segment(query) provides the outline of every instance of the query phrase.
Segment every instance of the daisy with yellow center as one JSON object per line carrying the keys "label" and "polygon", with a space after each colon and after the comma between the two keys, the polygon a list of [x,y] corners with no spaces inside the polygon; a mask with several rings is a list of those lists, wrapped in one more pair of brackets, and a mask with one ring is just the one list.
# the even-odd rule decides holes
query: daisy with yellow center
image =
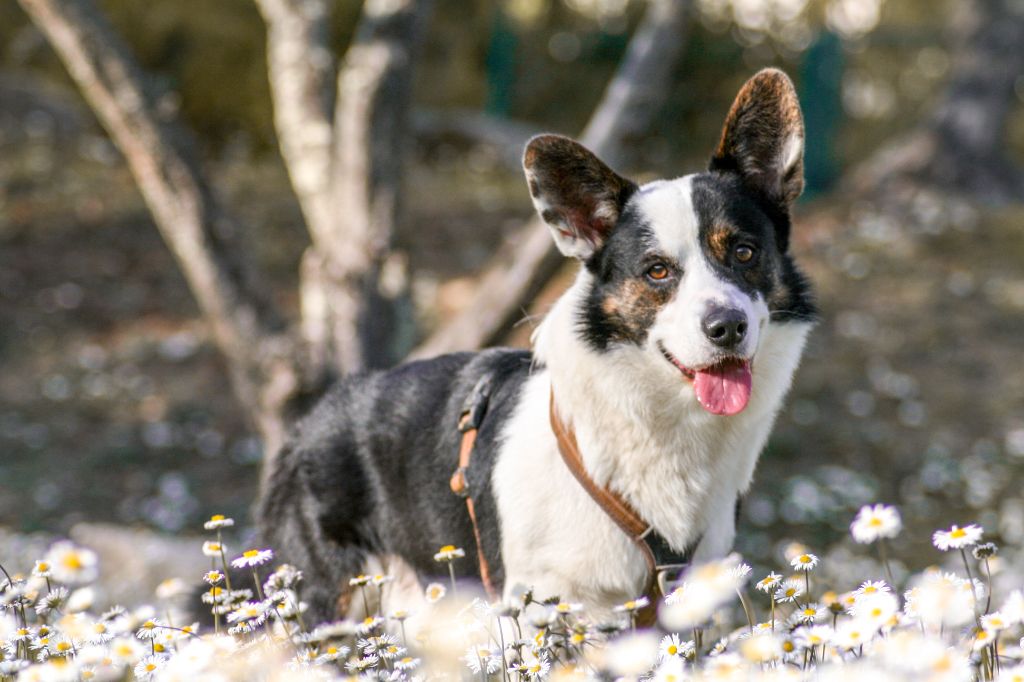
{"label": "daisy with yellow center", "polygon": [[438,562],[447,563],[459,558],[465,557],[465,552],[464,550],[453,545],[446,545],[441,547],[439,551],[434,556],[434,560]]}
{"label": "daisy with yellow center", "polygon": [[769,594],[782,580],[783,576],[773,572],[756,583],[756,589]]}
{"label": "daisy with yellow center", "polygon": [[204,529],[209,530],[218,530],[234,526],[234,520],[225,516],[220,514],[212,515],[209,520],[204,523]]}
{"label": "daisy with yellow center", "polygon": [[819,561],[818,556],[808,553],[804,553],[794,557],[791,561],[791,565],[795,570],[806,571],[811,571],[816,567]]}
{"label": "daisy with yellow center", "polygon": [[901,531],[902,523],[899,511],[895,507],[881,504],[862,507],[850,527],[851,535],[857,543],[868,544],[880,539],[895,537]]}
{"label": "daisy with yellow center", "polygon": [[232,560],[231,565],[236,568],[254,568],[270,561],[274,555],[272,549],[251,549],[246,551],[240,556]]}
{"label": "daisy with yellow center", "polygon": [[223,543],[214,541],[204,541],[202,548],[202,552],[205,556],[213,558],[220,557],[222,553],[226,551],[226,547]]}
{"label": "daisy with yellow center", "polygon": [[49,576],[62,583],[69,584],[80,584],[94,581],[98,576],[98,560],[95,553],[87,549],[80,547],[69,541],[60,541],[52,546],[42,563],[48,566]]}
{"label": "daisy with yellow center", "polygon": [[635,599],[627,601],[613,608],[614,612],[625,613],[633,613],[649,605],[651,601],[646,597],[642,596]]}
{"label": "daisy with yellow center", "polygon": [[782,603],[791,602],[795,602],[798,597],[804,593],[804,586],[797,580],[786,580],[777,590],[774,597],[775,601]]}
{"label": "daisy with yellow center", "polygon": [[933,543],[936,548],[942,551],[948,551],[952,549],[962,549],[976,544],[980,541],[983,534],[983,528],[975,524],[960,527],[954,524],[949,530],[942,530],[936,531],[933,535]]}
{"label": "daisy with yellow center", "polygon": [[442,583],[430,583],[425,589],[425,598],[428,603],[435,603],[441,600],[446,595],[447,589]]}
{"label": "daisy with yellow center", "polygon": [[691,647],[691,642],[683,643],[679,635],[674,633],[662,638],[659,645],[659,658],[662,660],[672,657],[685,657]]}

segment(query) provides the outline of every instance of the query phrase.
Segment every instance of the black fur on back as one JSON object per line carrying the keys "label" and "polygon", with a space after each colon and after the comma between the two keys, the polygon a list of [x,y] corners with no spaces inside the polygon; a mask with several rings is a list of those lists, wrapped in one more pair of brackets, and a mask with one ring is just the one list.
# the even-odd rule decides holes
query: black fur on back
{"label": "black fur on back", "polygon": [[337,602],[350,578],[364,571],[366,554],[398,555],[411,564],[424,582],[447,576],[447,567],[437,564],[432,557],[442,545],[451,544],[463,548],[467,556],[454,564],[459,577],[479,577],[476,545],[464,500],[450,491],[449,480],[457,466],[460,436],[457,426],[461,405],[481,376],[491,374],[493,385],[487,413],[480,428],[468,477],[477,512],[485,552],[496,586],[503,584],[500,534],[491,479],[501,426],[508,421],[533,360],[527,351],[494,349],[475,354],[456,354],[411,363],[389,370],[344,378],[295,428],[292,437],[275,459],[256,515],[263,539],[284,560],[301,569],[306,574],[302,594],[316,620],[337,618]]}

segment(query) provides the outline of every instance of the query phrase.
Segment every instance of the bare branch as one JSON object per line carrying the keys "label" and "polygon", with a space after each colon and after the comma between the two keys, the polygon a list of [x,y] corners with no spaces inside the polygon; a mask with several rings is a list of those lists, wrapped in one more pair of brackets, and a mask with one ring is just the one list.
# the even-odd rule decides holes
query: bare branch
{"label": "bare branch", "polygon": [[685,48],[691,4],[691,0],[649,0],[649,6],[629,45],[622,63],[606,89],[602,99],[579,140],[612,166],[622,164],[626,145],[632,140],[646,133],[652,120],[665,100],[670,88],[672,72]]}
{"label": "bare branch", "polygon": [[218,203],[195,162],[188,156],[184,132],[162,122],[143,85],[144,79],[126,47],[89,0],[20,0],[22,7],[45,34],[118,148],[122,152],[162,235],[176,257],[220,349],[227,358],[234,391],[271,447],[283,436],[280,405],[269,404],[295,389],[296,378],[290,360],[292,348],[278,317],[248,271],[238,227]]}
{"label": "bare branch", "polygon": [[[600,156],[614,164],[620,162],[629,138],[643,131],[668,92],[671,73],[684,48],[690,5],[690,0],[651,0],[641,23],[630,41],[625,57],[583,133],[581,141]],[[558,270],[563,260],[553,245],[547,229],[538,219],[532,219],[496,256],[481,278],[477,290],[464,311],[440,328],[413,352],[412,357],[426,357],[451,351],[478,348],[496,341]]]}
{"label": "bare branch", "polygon": [[461,109],[427,110],[421,109],[412,111],[412,126],[418,143],[431,143],[451,139],[461,140],[476,145],[486,146],[495,150],[498,158],[504,166],[518,170],[521,166],[521,159],[525,144],[536,131],[534,126],[521,122],[493,116],[477,110]]}

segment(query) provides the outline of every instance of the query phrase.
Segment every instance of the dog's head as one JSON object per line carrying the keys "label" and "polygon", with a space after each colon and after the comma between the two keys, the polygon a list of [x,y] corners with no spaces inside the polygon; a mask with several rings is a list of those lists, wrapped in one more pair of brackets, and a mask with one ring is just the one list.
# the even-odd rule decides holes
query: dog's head
{"label": "dog's head", "polygon": [[751,396],[751,368],[768,325],[813,319],[814,311],[807,285],[789,257],[790,207],[803,190],[803,122],[795,90],[785,73],[770,69],[759,72],[742,88],[727,117],[720,142],[706,172],[640,186],[618,175],[587,149],[568,138],[551,135],[536,136],[527,146],[523,164],[534,204],[563,254],[583,260],[590,278],[577,329],[583,340],[596,352],[635,351],[676,378],[692,382],[701,405],[714,414],[729,415],[742,411]]}

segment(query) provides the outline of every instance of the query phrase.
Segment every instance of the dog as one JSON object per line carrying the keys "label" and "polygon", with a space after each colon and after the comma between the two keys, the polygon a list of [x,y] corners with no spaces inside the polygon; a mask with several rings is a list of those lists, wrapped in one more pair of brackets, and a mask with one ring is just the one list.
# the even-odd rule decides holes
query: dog
{"label": "dog", "polygon": [[[482,571],[500,595],[529,587],[538,598],[555,596],[601,610],[639,595],[651,581],[644,549],[588,491],[586,481],[629,505],[665,547],[690,562],[722,557],[732,549],[738,507],[792,379],[817,313],[809,284],[790,257],[791,207],[803,190],[804,127],[796,92],[784,72],[767,68],[745,83],[727,115],[720,141],[705,172],[639,185],[617,174],[582,145],[564,136],[539,135],[528,142],[523,163],[532,201],[562,254],[582,263],[575,280],[534,332],[532,351],[505,349],[453,354],[342,379],[299,424],[275,461],[256,513],[264,539],[306,574],[303,596],[315,618],[361,617],[362,600],[352,598],[349,580],[360,574],[388,573],[395,578],[383,591],[386,602],[416,599],[428,581],[449,575],[434,556],[443,545],[456,545],[467,554],[453,565],[459,578],[480,580]],[[449,489],[464,440],[457,426],[467,400],[484,383],[487,409],[473,428],[472,460],[463,473],[476,510],[471,519],[465,502]],[[553,425],[571,430],[580,470],[570,468]]]}

